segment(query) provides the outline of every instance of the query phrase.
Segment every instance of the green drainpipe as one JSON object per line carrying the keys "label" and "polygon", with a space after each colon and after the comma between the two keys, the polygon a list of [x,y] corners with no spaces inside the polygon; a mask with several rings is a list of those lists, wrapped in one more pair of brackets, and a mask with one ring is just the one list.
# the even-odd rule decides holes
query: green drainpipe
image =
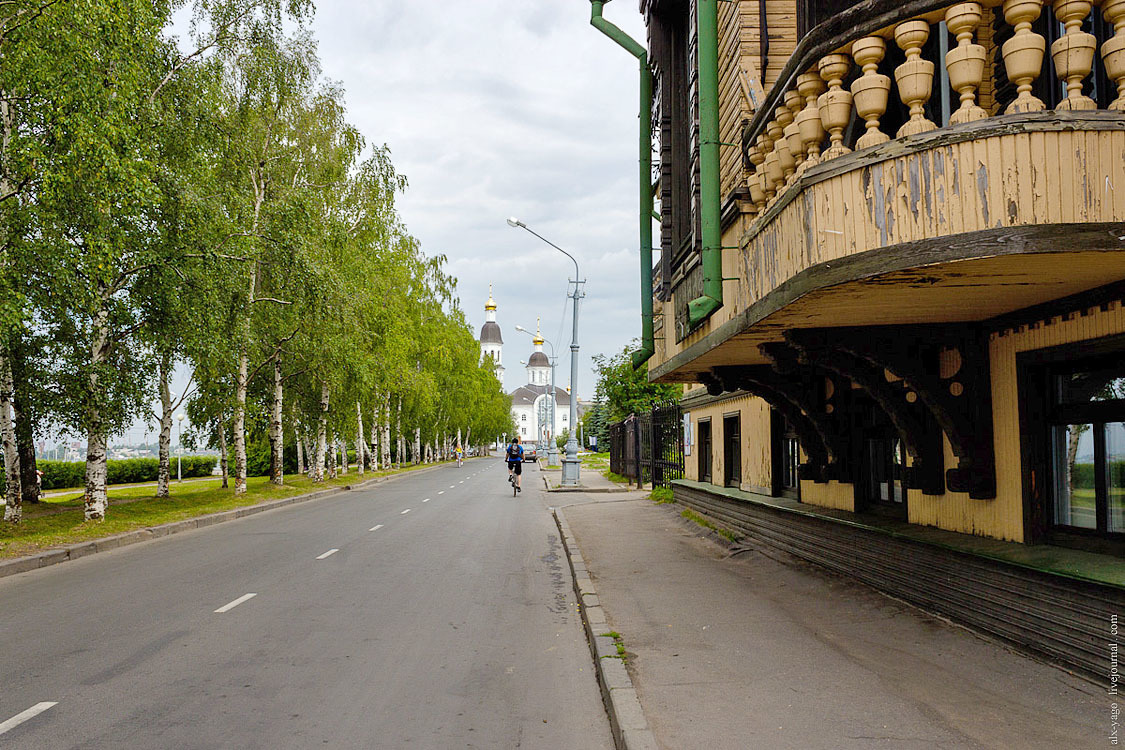
{"label": "green drainpipe", "polygon": [[717,14],[717,0],[697,0],[700,144],[701,216],[703,284],[703,295],[689,302],[689,324],[693,328],[701,323],[723,304],[721,239],[719,149]]}
{"label": "green drainpipe", "polygon": [[602,17],[603,6],[610,0],[592,0],[591,24],[638,59],[640,71],[639,190],[639,214],[642,340],[640,350],[633,353],[632,358],[633,368],[639,368],[654,354],[652,255],[652,218],[654,214],[651,178],[652,167],[651,156],[651,124],[652,76],[648,61],[647,50],[618,27]]}

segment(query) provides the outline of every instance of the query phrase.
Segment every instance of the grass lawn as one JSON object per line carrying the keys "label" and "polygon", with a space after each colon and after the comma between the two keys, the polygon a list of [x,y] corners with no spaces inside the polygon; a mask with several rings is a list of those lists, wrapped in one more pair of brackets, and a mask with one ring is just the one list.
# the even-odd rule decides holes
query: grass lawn
{"label": "grass lawn", "polygon": [[384,472],[367,472],[361,478],[353,469],[345,476],[315,484],[303,475],[285,475],[285,485],[279,487],[269,484],[267,477],[252,477],[247,480],[248,492],[236,498],[232,487],[223,490],[217,482],[171,482],[171,497],[162,499],[155,498],[153,486],[117,486],[109,488],[110,507],[103,522],[84,522],[81,492],[46,499],[39,504],[24,504],[24,520],[19,525],[0,522],[0,559],[31,555],[53,547],[95,539],[129,531],[301,494],[320,489],[343,486],[377,477],[421,469],[426,465]]}

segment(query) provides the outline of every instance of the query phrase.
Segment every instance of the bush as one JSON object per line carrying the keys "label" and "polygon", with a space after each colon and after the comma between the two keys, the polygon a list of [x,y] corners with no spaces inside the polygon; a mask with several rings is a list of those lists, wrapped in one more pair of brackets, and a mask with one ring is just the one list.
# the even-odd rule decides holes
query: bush
{"label": "bush", "polygon": [[[157,481],[159,462],[157,458],[134,458],[136,459],[112,460],[107,462],[107,481],[110,485]],[[47,490],[81,487],[85,484],[85,462],[69,462],[45,460],[37,460],[37,467],[43,472],[42,489]],[[209,476],[217,461],[215,456],[182,456],[181,461],[181,471],[184,478]],[[171,477],[175,478],[177,470],[177,459],[174,455],[170,460]]]}

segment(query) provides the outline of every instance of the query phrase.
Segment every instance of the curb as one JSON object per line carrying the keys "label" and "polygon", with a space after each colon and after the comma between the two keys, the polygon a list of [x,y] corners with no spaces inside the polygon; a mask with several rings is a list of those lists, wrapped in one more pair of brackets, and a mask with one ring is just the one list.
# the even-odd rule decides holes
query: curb
{"label": "curb", "polygon": [[542,477],[546,491],[550,493],[624,493],[633,491],[626,487],[585,487],[581,486],[573,487],[567,486],[551,487],[547,478],[546,476]]}
{"label": "curb", "polygon": [[557,508],[552,508],[569,564],[580,611],[595,665],[598,680],[617,750],[657,750],[658,746],[645,716],[638,697],[624,664],[618,656],[615,640],[604,633],[609,630],[604,611],[583,560],[566,521]]}
{"label": "curb", "polygon": [[435,470],[443,465],[439,465],[383,477],[377,477],[352,485],[346,485],[242,507],[151,527],[142,528],[119,534],[47,550],[35,555],[0,561],[0,578],[6,577],[73,560],[133,544],[230,521],[287,506],[328,497],[403,477]]}

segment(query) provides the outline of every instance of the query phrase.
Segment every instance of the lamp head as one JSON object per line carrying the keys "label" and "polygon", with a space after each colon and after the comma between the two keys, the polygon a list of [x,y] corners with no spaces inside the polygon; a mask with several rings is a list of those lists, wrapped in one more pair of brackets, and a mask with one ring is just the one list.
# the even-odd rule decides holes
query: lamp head
{"label": "lamp head", "polygon": [[526,228],[526,225],[521,221],[515,217],[509,217],[507,220],[507,224],[514,228]]}
{"label": "lamp head", "polygon": [[529,331],[521,326],[516,324],[515,329],[518,331],[522,332],[529,333]]}

